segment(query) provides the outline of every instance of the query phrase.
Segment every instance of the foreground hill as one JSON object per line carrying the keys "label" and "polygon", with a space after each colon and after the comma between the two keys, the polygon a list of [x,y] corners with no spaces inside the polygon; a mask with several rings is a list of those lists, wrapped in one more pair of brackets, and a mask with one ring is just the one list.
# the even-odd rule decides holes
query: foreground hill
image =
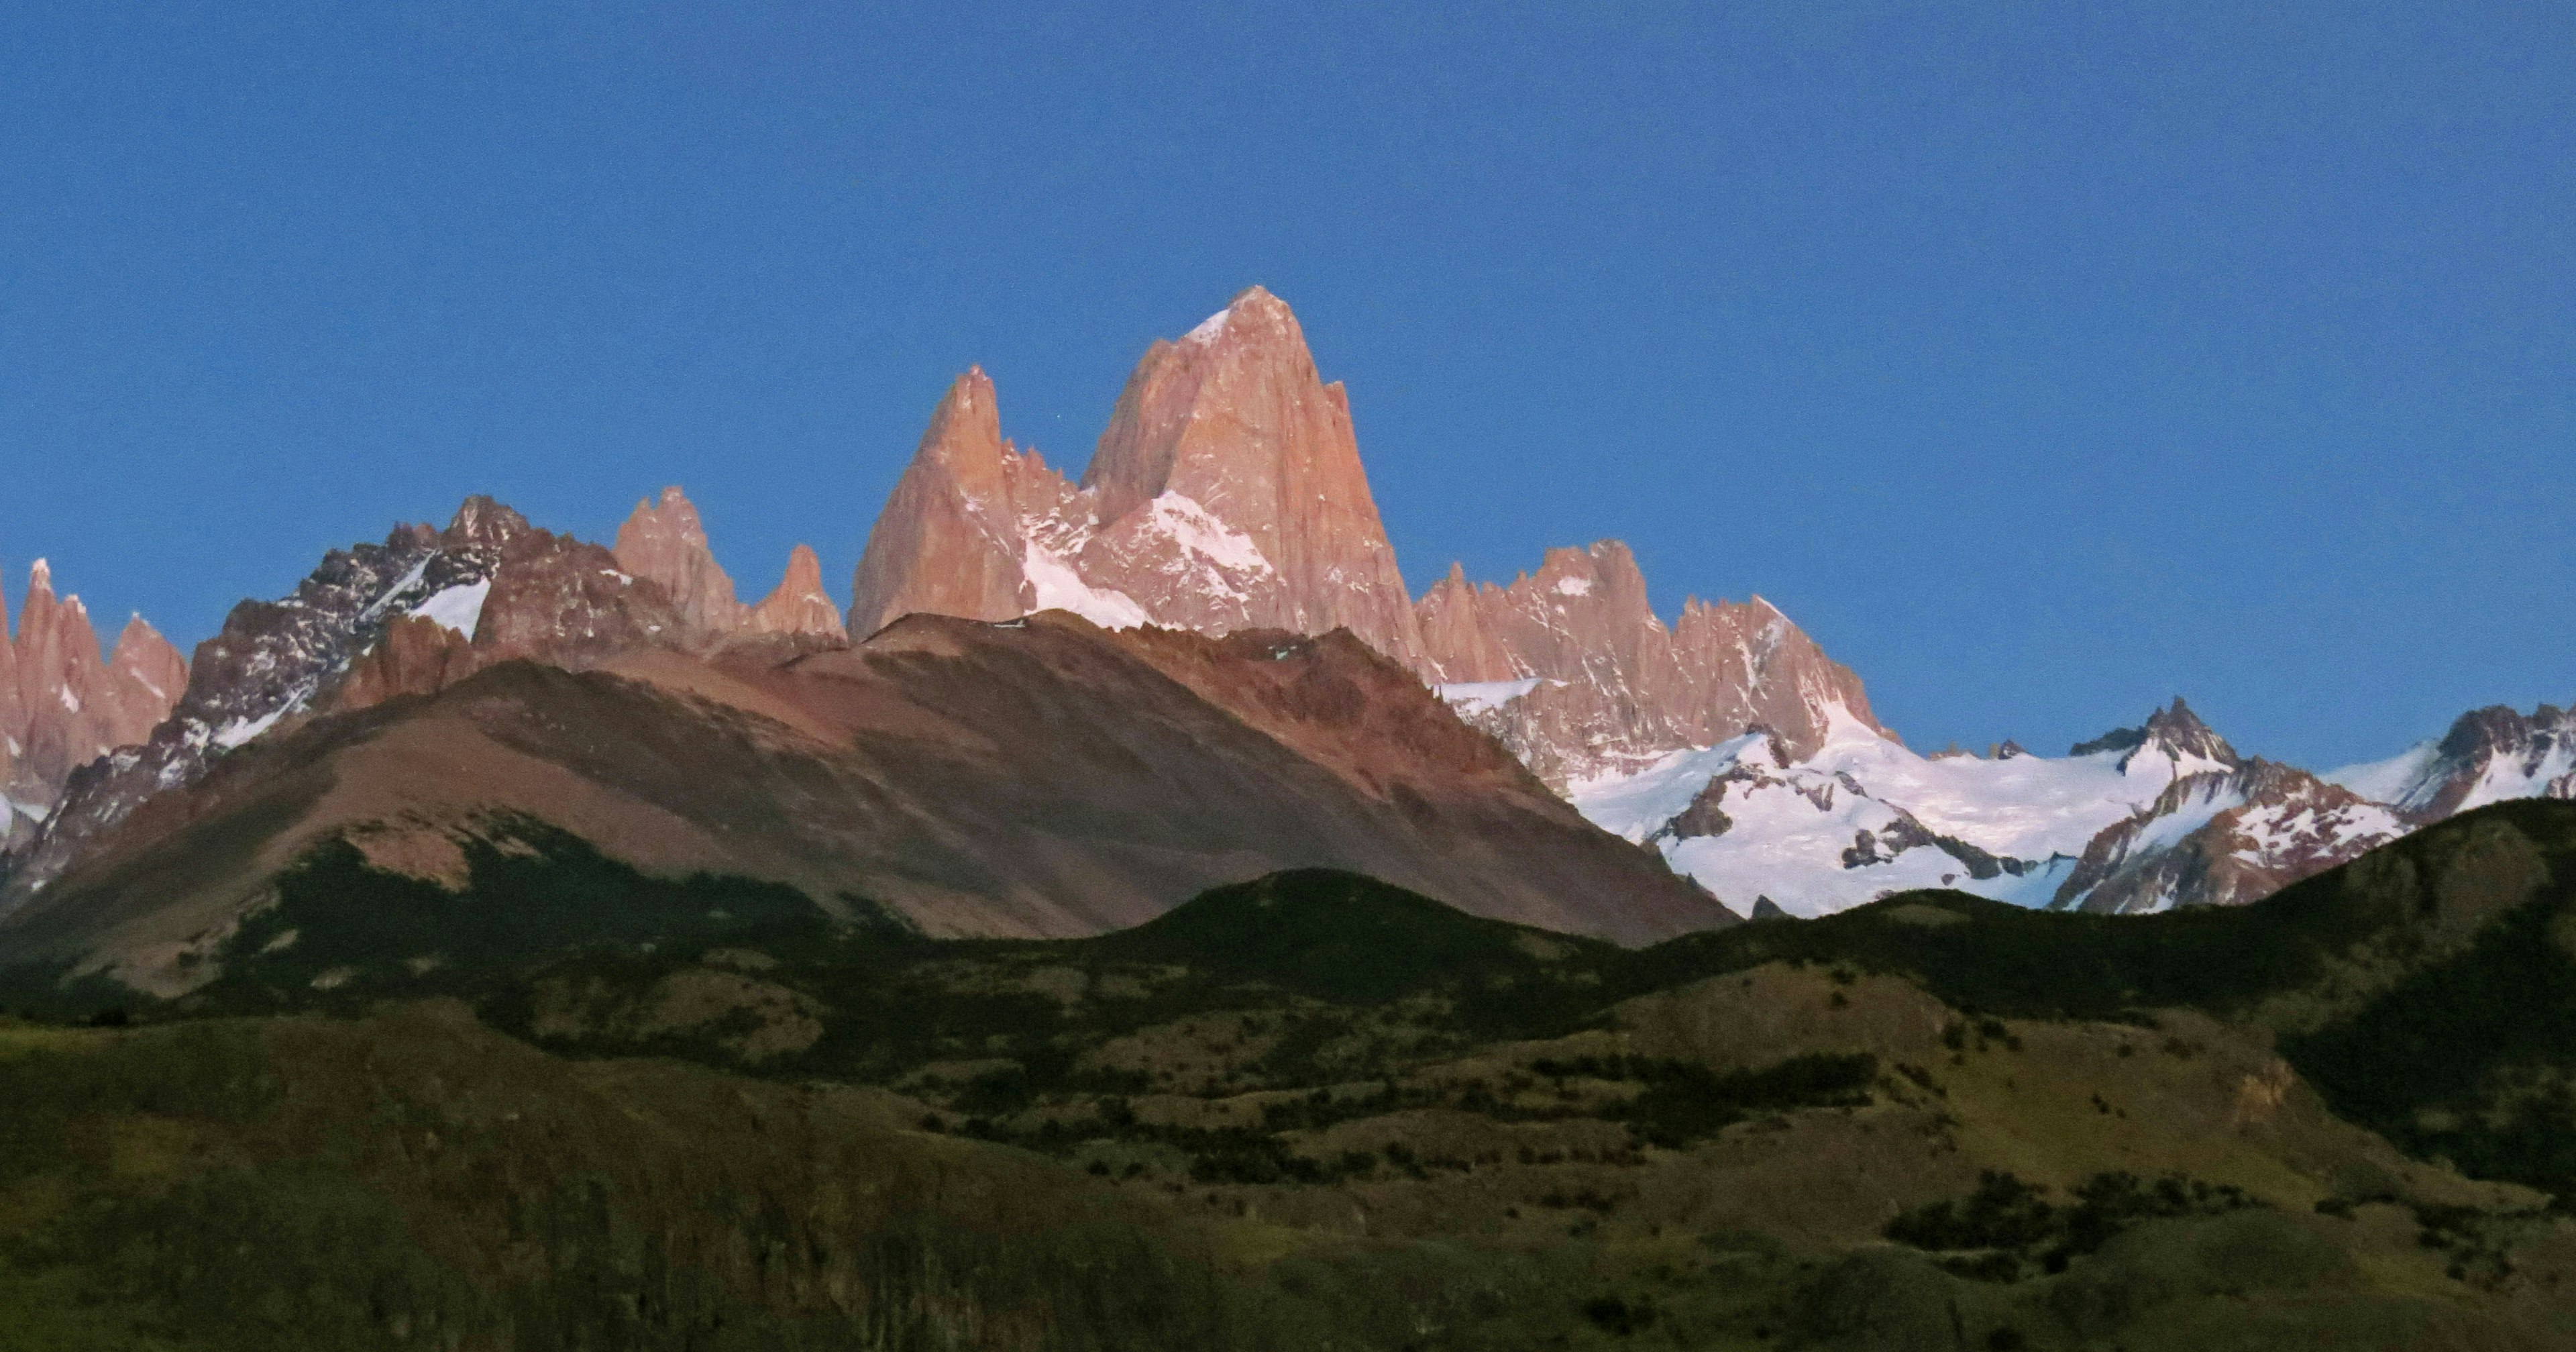
{"label": "foreground hill", "polygon": [[[1059,613],[1001,625],[916,615],[848,649],[631,650],[584,672],[508,661],[438,690],[317,718],[248,743],[195,785],[156,796],[94,843],[84,860],[0,924],[0,966],[49,963],[169,995],[218,976],[223,943],[318,851],[342,844],[389,873],[446,885],[463,880],[470,846],[572,838],[602,856],[670,877],[706,872],[784,884],[810,913],[842,922],[881,909],[903,925],[931,935],[1076,936],[1140,923],[1209,887],[1303,864],[1367,871],[1478,913],[1637,943],[1734,919],[1653,857],[1590,826],[1487,738],[1459,724],[1407,674],[1347,636],[1111,634]],[[600,937],[630,937],[612,905],[589,917]],[[384,963],[434,954],[383,950]]]}
{"label": "foreground hill", "polygon": [[[2566,1170],[2514,1145],[2576,1139],[2564,1112],[2576,959],[2566,948],[2576,807],[2531,802],[2471,813],[2253,907],[2158,917],[2034,914],[1955,894],[1910,894],[1822,921],[1758,923],[1636,951],[1483,919],[1351,874],[1305,870],[1214,891],[1137,928],[1080,940],[928,941],[890,924],[826,921],[782,887],[709,878],[660,882],[574,847],[473,845],[452,889],[371,868],[350,852],[237,934],[219,978],[128,1028],[0,1028],[0,1299],[20,1316],[1,1336],[50,1347],[896,1347],[951,1348],[2129,1347],[2548,1348],[2576,1337],[2576,1243]],[[479,909],[542,925],[548,897],[562,913],[628,901],[625,936],[532,964],[352,963],[351,936]]]}

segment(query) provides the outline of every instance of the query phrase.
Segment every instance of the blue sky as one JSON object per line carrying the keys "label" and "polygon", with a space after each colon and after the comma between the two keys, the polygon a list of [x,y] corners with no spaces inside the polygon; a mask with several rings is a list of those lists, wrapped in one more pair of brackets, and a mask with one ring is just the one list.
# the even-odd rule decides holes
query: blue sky
{"label": "blue sky", "polygon": [[1882,716],[1919,746],[2012,737],[2054,752],[2179,691],[2244,749],[2319,766],[2391,752],[2472,705],[2576,699],[2576,13],[2547,4],[1244,6],[101,4],[0,12],[0,551],[13,604],[39,553],[108,620],[138,608],[186,643],[211,634],[234,599],[284,591],[323,551],[489,490],[545,523],[604,540],[639,495],[685,483],[745,592],[765,590],[798,539],[817,545],[836,593],[944,383],[971,362],[994,373],[1008,433],[1078,467],[1140,350],[1260,281],[1296,306],[1327,376],[1347,381],[1381,509],[1417,590],[1461,558],[1472,575],[1506,579],[1552,544],[1630,540],[1668,613],[1685,596],[1768,595],[1864,676]]}

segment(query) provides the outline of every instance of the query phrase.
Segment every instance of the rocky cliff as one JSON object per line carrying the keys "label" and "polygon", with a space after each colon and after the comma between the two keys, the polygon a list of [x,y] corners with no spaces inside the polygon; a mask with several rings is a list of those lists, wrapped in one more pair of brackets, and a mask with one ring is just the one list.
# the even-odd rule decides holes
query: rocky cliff
{"label": "rocky cliff", "polygon": [[186,680],[187,662],[168,641],[137,615],[121,629],[114,650],[103,659],[97,635],[79,596],[56,596],[47,562],[34,563],[14,637],[9,631],[5,605],[0,605],[0,796],[0,849],[23,849],[53,812],[73,772],[117,748],[139,744],[167,716]]}
{"label": "rocky cliff", "polygon": [[1538,570],[1507,585],[1471,584],[1457,567],[1417,607],[1431,673],[1468,719],[1493,732],[1548,781],[1559,786],[1637,770],[1676,750],[1711,746],[1758,727],[1776,736],[1792,761],[1815,755],[1837,716],[1883,734],[1859,680],[1767,602],[1687,601],[1676,625],[1668,629],[1649,604],[1644,578],[1628,548],[1615,540],[1583,549],[1550,549]]}
{"label": "rocky cliff", "polygon": [[1343,627],[1408,668],[1420,666],[1421,643],[1406,589],[1361,467],[1345,390],[1322,382],[1295,317],[1281,300],[1256,286],[1176,342],[1156,341],[1133,371],[1079,486],[1002,438],[993,384],[978,368],[959,378],[938,407],[918,451],[879,516],[854,579],[849,631],[863,635],[909,612],[998,620],[1044,609],[1066,609],[1115,628],[1147,623],[1217,634],[1259,627],[1312,635]]}
{"label": "rocky cliff", "polygon": [[1505,586],[1471,584],[1459,569],[1412,604],[1360,461],[1346,391],[1322,381],[1297,320],[1285,303],[1257,286],[1178,340],[1154,342],[1133,371],[1079,485],[1003,437],[994,386],[979,368],[954,382],[876,524],[854,578],[849,631],[863,635],[909,612],[994,620],[1061,608],[1115,629],[1150,624],[1218,635],[1261,627],[1311,635],[1342,628],[1437,687],[1552,785],[1638,768],[1671,751],[1708,746],[1758,726],[1778,735],[1794,755],[1818,748],[1836,711],[1881,732],[1858,680],[1766,602],[1688,602],[1671,628],[1653,613],[1635,559],[1617,542],[1549,551],[1538,573]]}

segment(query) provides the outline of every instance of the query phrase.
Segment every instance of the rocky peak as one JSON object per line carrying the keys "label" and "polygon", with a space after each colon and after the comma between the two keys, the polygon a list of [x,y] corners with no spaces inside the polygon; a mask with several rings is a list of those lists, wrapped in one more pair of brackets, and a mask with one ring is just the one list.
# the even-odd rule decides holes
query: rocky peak
{"label": "rocky peak", "polygon": [[739,630],[749,617],[749,609],[737,600],[733,582],[716,561],[696,509],[677,485],[664,488],[658,503],[639,500],[631,516],[621,525],[612,551],[620,568],[661,585],[676,609],[683,631],[692,640],[719,638]]}
{"label": "rocky peak", "polygon": [[125,626],[112,661],[103,660],[87,610],[77,595],[56,597],[48,563],[35,562],[14,640],[10,636],[5,608],[0,606],[0,797],[0,848],[14,852],[29,845],[78,771],[118,748],[142,742],[168,713],[186,679],[186,663],[167,642],[137,616]]}
{"label": "rocky peak", "polygon": [[[0,912],[16,907],[67,867],[86,846],[157,793],[197,782],[217,759],[334,696],[355,661],[372,649],[395,622],[417,612],[442,631],[476,629],[504,549],[529,533],[524,517],[487,497],[468,498],[444,533],[421,525],[398,525],[383,542],[330,551],[291,593],[277,601],[245,600],[234,607],[218,634],[199,645],[176,704],[133,754],[107,757],[65,781],[60,803],[0,894]],[[126,665],[140,677],[168,667],[139,634]]]}
{"label": "rocky peak", "polygon": [[[488,548],[497,549],[505,547],[515,538],[531,529],[530,523],[521,514],[485,495],[477,494],[465,499],[438,542],[448,549]],[[419,531],[415,528],[398,528],[398,534]]]}
{"label": "rocky peak", "polygon": [[2068,755],[2081,756],[2110,752],[2124,753],[2116,764],[2125,771],[2147,759],[2160,757],[2173,763],[2176,775],[2230,769],[2244,762],[2231,746],[2196,716],[2178,695],[2169,707],[2154,710],[2142,726],[2115,729],[2096,738],[2073,745]]}
{"label": "rocky peak", "polygon": [[2191,711],[2180,696],[2176,696],[2169,707],[2152,713],[2143,728],[2145,744],[2161,747],[2177,761],[2198,760],[2234,767],[2243,761],[2228,743]]}
{"label": "rocky peak", "polygon": [[188,664],[177,648],[136,613],[123,626],[108,662],[101,692],[107,745],[126,746],[142,744],[168,715],[186,689]]}
{"label": "rocky peak", "polygon": [[819,559],[809,546],[800,543],[793,547],[785,575],[778,587],[751,609],[746,627],[756,633],[819,637],[837,640],[847,638],[839,611],[823,588]]}
{"label": "rocky peak", "polygon": [[1045,609],[1065,609],[1112,628],[1151,623],[1217,634],[1262,627],[1313,635],[1342,627],[1407,666],[1419,667],[1419,629],[1361,467],[1344,392],[1321,383],[1294,316],[1274,295],[1255,287],[1181,340],[1155,342],[1132,374],[1080,487],[1003,439],[992,382],[976,368],[953,383],[873,530],[854,579],[849,629],[862,635],[915,611],[995,621]]}
{"label": "rocky peak", "polygon": [[1519,680],[1526,674],[1508,647],[1484,623],[1485,612],[1500,602],[1486,598],[1485,592],[1499,593],[1500,588],[1468,582],[1461,564],[1453,562],[1450,572],[1427,592],[1415,609],[1424,644],[1426,677],[1435,684],[1497,683]]}
{"label": "rocky peak", "polygon": [[[2410,828],[2395,812],[2303,770],[2257,758],[2231,759],[2224,768],[2176,775],[2149,806],[2098,833],[2061,884],[2052,906],[2110,913],[2154,912],[2186,906],[2246,904],[2403,835]],[[2211,733],[2199,743],[2200,764],[2210,764],[2209,750],[2226,746]],[[2179,738],[2189,730],[2168,724],[2167,732]],[[2145,745],[2159,745],[2151,731]]]}
{"label": "rocky peak", "polygon": [[1080,560],[1087,583],[1133,598],[1160,622],[1212,632],[1264,627],[1313,634],[1343,627],[1405,666],[1420,666],[1421,643],[1414,612],[1360,461],[1346,391],[1322,382],[1297,320],[1286,304],[1256,285],[1178,341],[1153,343],[1130,377],[1081,482],[1101,529]]}
{"label": "rocky peak", "polygon": [[2339,780],[2363,770],[2371,773],[2349,781],[2396,807],[2411,820],[2423,824],[2496,801],[2522,797],[2576,798],[2576,711],[2541,703],[2529,716],[2504,705],[2476,709],[2461,715],[2438,741],[2420,746],[2393,761],[2338,773]]}
{"label": "rocky peak", "polygon": [[1025,614],[1033,598],[1024,573],[1025,544],[1012,489],[1014,450],[1002,439],[993,383],[978,366],[957,378],[940,401],[920,444],[872,530],[854,575],[848,631],[867,635],[907,613],[933,613],[988,621]]}
{"label": "rocky peak", "polygon": [[623,571],[611,551],[570,536],[533,528],[513,536],[491,573],[472,642],[484,662],[528,657],[574,668],[615,652],[641,646],[678,646],[689,634],[661,584]]}
{"label": "rocky peak", "polygon": [[1882,734],[1857,677],[1837,664],[1770,603],[1686,600],[1677,623],[1667,628],[1651,605],[1641,567],[1623,543],[1605,539],[1585,548],[1551,548],[1537,569],[1502,587],[1468,584],[1461,569],[1427,594],[1418,608],[1428,666],[1455,694],[1462,713],[1500,738],[1554,785],[1640,768],[1671,751],[1715,745],[1757,727],[1772,730],[1789,759],[1814,755],[1839,719]]}

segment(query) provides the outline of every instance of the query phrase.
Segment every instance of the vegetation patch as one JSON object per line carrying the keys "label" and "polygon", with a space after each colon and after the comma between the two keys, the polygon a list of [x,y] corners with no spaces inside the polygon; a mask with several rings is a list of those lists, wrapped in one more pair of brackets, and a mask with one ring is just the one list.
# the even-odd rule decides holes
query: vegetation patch
{"label": "vegetation patch", "polygon": [[2075,1187],[2071,1204],[2051,1204],[2044,1189],[2024,1182],[2009,1172],[1987,1171],[1971,1194],[1909,1210],[1886,1226],[1887,1239],[1943,1256],[1941,1265],[1956,1274],[1989,1281],[2016,1281],[2040,1272],[2063,1272],[2072,1260],[2093,1253],[2129,1227],[2148,1219],[2220,1214],[2259,1205],[2240,1189],[2170,1174],[2149,1183],[2128,1172],[2100,1172]]}

